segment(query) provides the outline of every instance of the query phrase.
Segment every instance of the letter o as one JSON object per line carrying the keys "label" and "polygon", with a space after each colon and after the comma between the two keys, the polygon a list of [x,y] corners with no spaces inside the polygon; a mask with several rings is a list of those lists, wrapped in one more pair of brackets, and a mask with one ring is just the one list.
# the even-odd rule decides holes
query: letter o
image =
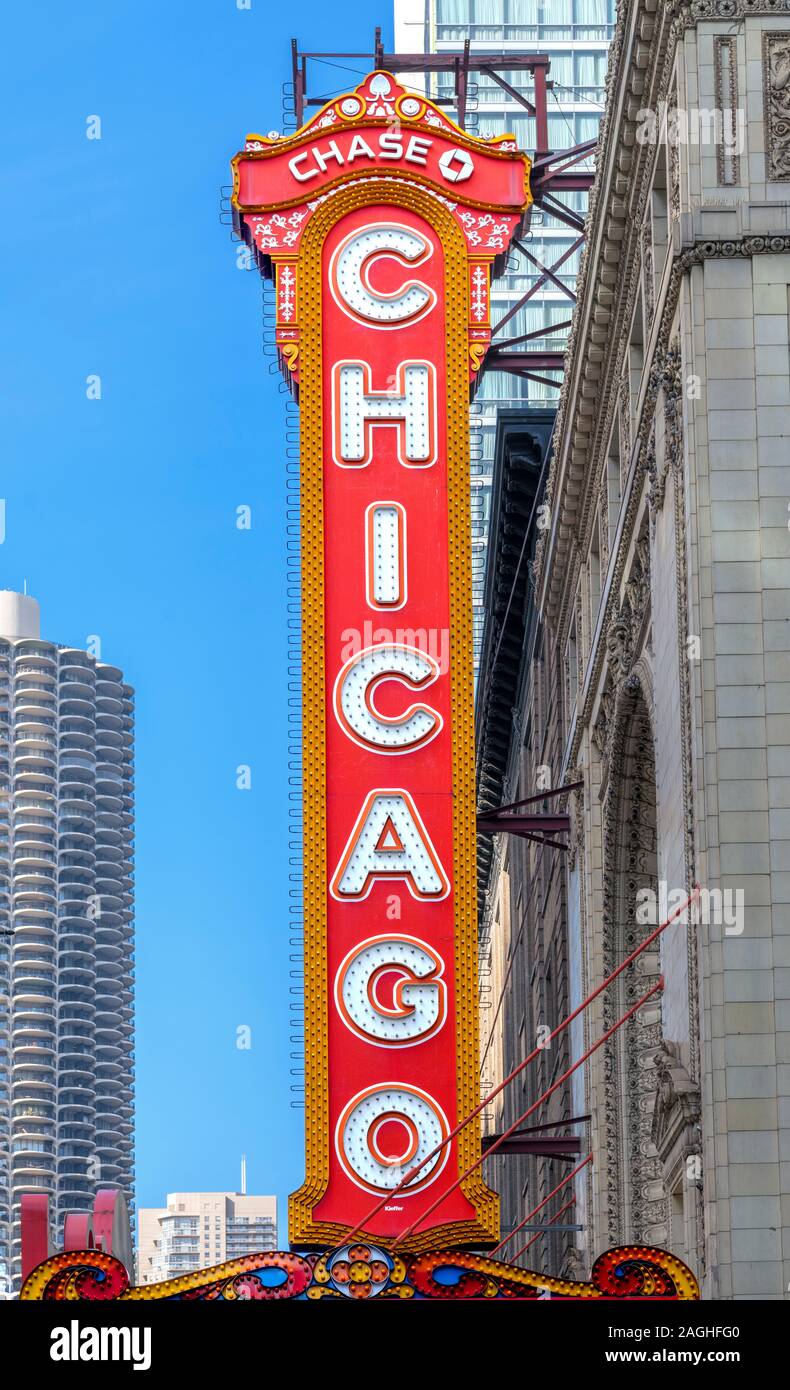
{"label": "letter o", "polygon": [[[435,1100],[416,1087],[394,1083],[368,1089],[356,1095],[343,1110],[336,1128],[336,1149],[343,1168],[354,1183],[368,1191],[378,1194],[390,1191],[398,1185],[407,1171],[435,1149],[450,1134],[447,1119]],[[447,1161],[449,1146],[445,1145],[402,1191],[406,1195],[419,1191],[434,1182]]]}

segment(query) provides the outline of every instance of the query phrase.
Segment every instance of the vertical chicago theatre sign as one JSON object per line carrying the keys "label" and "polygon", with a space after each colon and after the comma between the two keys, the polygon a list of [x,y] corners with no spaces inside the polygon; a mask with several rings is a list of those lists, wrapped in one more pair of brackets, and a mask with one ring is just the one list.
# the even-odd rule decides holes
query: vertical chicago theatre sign
{"label": "vertical chicago theatre sign", "polygon": [[113,1243],[51,1254],[26,1276],[21,1299],[71,1301],[426,1298],[697,1298],[696,1280],[684,1264],[665,1252],[629,1245],[598,1256],[588,1284],[560,1279],[468,1251],[498,1244],[498,1198],[481,1182],[478,1124],[464,1124],[478,1102],[474,781],[468,400],[490,339],[489,290],[529,201],[529,161],[509,138],[471,140],[429,102],[377,71],[288,138],[252,136],[233,162],[235,223],[275,288],[280,363],[300,402],[306,1090],[306,1178],[290,1201],[290,1249],[237,1256],[210,1268],[135,1287]]}
{"label": "vertical chicago theatre sign", "polygon": [[426,1166],[377,1213],[364,1234],[385,1241],[418,1221],[405,1247],[416,1251],[498,1240],[498,1200],[477,1175],[455,1188],[423,1224],[419,1214],[480,1155],[476,1125],[434,1152],[478,1101],[475,846],[468,399],[490,338],[489,283],[529,202],[529,161],[511,138],[471,139],[430,102],[405,90],[388,73],[376,72],[288,138],[252,136],[233,161],[235,223],[275,286],[279,358],[300,403],[305,950],[306,1180],[289,1202],[292,1245],[323,1246],[339,1241],[424,1158]]}

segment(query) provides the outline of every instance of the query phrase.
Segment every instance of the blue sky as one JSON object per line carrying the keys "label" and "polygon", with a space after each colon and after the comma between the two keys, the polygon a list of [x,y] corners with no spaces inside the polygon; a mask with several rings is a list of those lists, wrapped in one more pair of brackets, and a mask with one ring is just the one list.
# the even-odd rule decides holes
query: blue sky
{"label": "blue sky", "polygon": [[[0,232],[5,304],[0,495],[6,502],[6,538],[0,546],[0,588],[27,588],[41,601],[43,636],[78,646],[99,635],[103,658],[122,667],[137,693],[137,1192],[140,1205],[158,1205],[168,1190],[237,1188],[241,1152],[248,1154],[248,1190],[278,1193],[285,1237],[284,1196],[302,1177],[302,1116],[289,1106],[285,553],[285,452],[283,398],[261,352],[261,295],[257,275],[238,271],[228,229],[218,221],[220,186],[229,183],[228,161],[250,131],[282,128],[281,84],[290,77],[290,35],[311,49],[369,49],[376,21],[390,44],[391,5],[349,0],[338,6],[306,0],[297,8],[259,0],[239,11],[234,0],[74,1],[41,0],[7,11],[2,118],[7,147]],[[324,93],[360,80],[326,67]],[[240,763],[252,766],[252,790],[237,791],[234,772]],[[86,377],[101,376],[101,400],[87,400]],[[252,529],[235,528],[239,505],[252,507]],[[86,121],[99,115],[102,140],[86,139]],[[235,1046],[241,1024],[252,1029],[250,1050]]]}

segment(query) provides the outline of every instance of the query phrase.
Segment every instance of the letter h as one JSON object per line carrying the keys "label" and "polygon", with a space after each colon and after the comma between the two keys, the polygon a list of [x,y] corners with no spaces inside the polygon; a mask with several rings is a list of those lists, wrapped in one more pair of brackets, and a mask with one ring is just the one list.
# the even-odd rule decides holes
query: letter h
{"label": "letter h", "polygon": [[407,467],[428,467],[436,462],[436,378],[434,365],[421,361],[407,361],[398,365],[395,390],[373,391],[372,386],[372,370],[366,362],[345,361],[336,363],[333,370],[333,458],[340,467],[366,467],[373,459],[373,429],[378,426],[395,427],[398,433],[398,462]]}

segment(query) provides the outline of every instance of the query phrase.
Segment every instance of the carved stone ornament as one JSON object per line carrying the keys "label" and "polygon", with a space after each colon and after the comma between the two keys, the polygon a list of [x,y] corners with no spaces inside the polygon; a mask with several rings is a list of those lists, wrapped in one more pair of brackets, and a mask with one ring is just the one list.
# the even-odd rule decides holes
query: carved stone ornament
{"label": "carved stone ornament", "polygon": [[[567,861],[571,870],[583,855],[584,833],[584,791],[583,787],[570,794],[569,801],[570,825],[570,836]],[[584,778],[583,770],[578,767],[572,767],[566,770],[565,779],[566,783],[582,782]]]}
{"label": "carved stone ornament", "polygon": [[701,22],[713,20],[725,20],[734,21],[754,16],[790,15],[790,0],[665,0],[667,7],[676,11],[676,24],[680,32],[694,27]]}
{"label": "carved stone ornament", "polygon": [[669,186],[669,205],[671,220],[676,221],[680,218],[681,208],[681,178],[679,145],[676,137],[670,138],[672,133],[677,131],[678,114],[677,91],[674,81],[669,107],[668,116],[668,133],[667,138]]}
{"label": "carved stone ornament", "polygon": [[632,658],[631,631],[631,625],[625,616],[620,615],[609,627],[606,640],[609,668],[616,683],[622,679],[630,669]]}
{"label": "carved stone ornament", "polygon": [[604,701],[606,697],[602,697],[601,706],[596,720],[591,730],[591,741],[601,757],[605,756],[607,745],[609,724],[606,713]]}
{"label": "carved stone ornament", "polygon": [[[644,691],[637,672],[631,672],[620,684],[615,694],[608,745],[609,768],[602,813],[603,851],[603,968],[608,972],[634,951],[647,932],[636,917],[639,889],[656,889],[657,873],[656,786],[654,737]],[[605,1201],[607,1229],[628,1231],[628,1239],[642,1239],[647,1232],[668,1230],[668,1210],[662,1167],[651,1136],[657,1080],[653,1058],[661,1042],[660,1008],[640,1010],[606,1045],[603,1063],[604,1125],[606,1160]],[[603,1025],[608,1029],[659,977],[658,959],[651,955],[630,966],[603,999]]]}
{"label": "carved stone ornament", "polygon": [[627,369],[621,378],[619,391],[620,467],[621,491],[624,486],[629,470],[632,444],[631,431],[631,404],[629,375]]}
{"label": "carved stone ornament", "polygon": [[790,181],[790,33],[766,31],[763,36],[763,51],[766,155],[767,163],[767,176],[770,181]]}
{"label": "carved stone ornament", "polygon": [[641,536],[635,545],[634,556],[630,574],[626,583],[624,609],[627,605],[630,623],[630,640],[632,651],[637,649],[644,621],[650,605],[651,592],[650,547],[650,538],[646,534]]}
{"label": "carved stone ornament", "polygon": [[642,249],[645,301],[645,310],[646,328],[648,333],[652,325],[655,307],[655,266],[654,259],[652,218],[648,215],[643,225],[642,234]]}
{"label": "carved stone ornament", "polygon": [[[657,383],[663,402],[665,437],[664,457],[661,469],[657,468],[653,452],[653,470],[649,498],[653,527],[657,513],[663,508],[669,472],[682,469],[684,452],[682,356],[679,341],[675,340],[668,350]],[[648,472],[650,472],[650,459],[648,459]]]}
{"label": "carved stone ornament", "polygon": [[688,1155],[698,1153],[700,1145],[698,1127],[701,1115],[700,1089],[691,1080],[681,1061],[677,1045],[663,1040],[661,1045],[654,1055],[657,1083],[652,1125],[652,1140],[668,1176]]}

